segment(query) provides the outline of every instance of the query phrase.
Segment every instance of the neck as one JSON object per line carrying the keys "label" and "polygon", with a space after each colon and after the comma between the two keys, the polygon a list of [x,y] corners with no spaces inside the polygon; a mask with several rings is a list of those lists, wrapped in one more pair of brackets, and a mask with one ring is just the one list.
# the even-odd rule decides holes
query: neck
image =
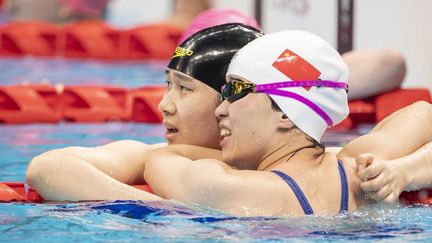
{"label": "neck", "polygon": [[311,147],[312,143],[304,139],[297,138],[292,140],[289,144],[285,144],[274,150],[264,158],[258,166],[257,170],[262,171],[270,171],[275,167],[290,161],[290,164],[295,161],[302,161],[300,162],[306,161],[315,160],[319,161],[320,159],[316,158],[316,154],[320,152],[316,147]]}

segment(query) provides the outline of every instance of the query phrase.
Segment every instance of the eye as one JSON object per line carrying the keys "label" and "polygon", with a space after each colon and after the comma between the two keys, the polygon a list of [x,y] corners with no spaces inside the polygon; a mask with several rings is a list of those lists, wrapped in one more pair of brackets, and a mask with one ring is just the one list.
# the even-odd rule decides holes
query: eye
{"label": "eye", "polygon": [[181,91],[183,91],[188,92],[193,90],[183,85],[179,85],[180,92]]}
{"label": "eye", "polygon": [[166,87],[168,90],[171,89],[172,85],[172,82],[168,80],[166,80],[165,83],[166,83]]}

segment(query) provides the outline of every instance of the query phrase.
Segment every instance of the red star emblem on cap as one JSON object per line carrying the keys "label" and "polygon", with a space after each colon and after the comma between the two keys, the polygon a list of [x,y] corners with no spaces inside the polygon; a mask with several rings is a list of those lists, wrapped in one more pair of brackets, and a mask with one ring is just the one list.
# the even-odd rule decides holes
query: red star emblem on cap
{"label": "red star emblem on cap", "polygon": [[[314,66],[298,55],[292,51],[286,48],[279,56],[272,65],[274,67],[285,75],[292,80],[316,80],[320,77],[321,72],[314,67]],[[309,91],[310,87],[303,87]]]}

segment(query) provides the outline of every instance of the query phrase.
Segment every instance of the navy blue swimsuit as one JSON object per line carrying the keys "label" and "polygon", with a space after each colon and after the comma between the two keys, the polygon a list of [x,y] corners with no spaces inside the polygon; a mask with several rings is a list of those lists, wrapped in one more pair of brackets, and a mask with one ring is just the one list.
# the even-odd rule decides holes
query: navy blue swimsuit
{"label": "navy blue swimsuit", "polygon": [[[314,212],[309,203],[306,197],[298,185],[291,177],[284,173],[283,172],[274,170],[275,171],[270,171],[281,177],[291,188],[295,194],[301,205],[305,214],[308,215],[313,214]],[[341,189],[342,193],[341,198],[340,212],[344,212],[348,211],[348,186],[346,174],[343,166],[341,161],[339,159],[338,162],[338,167],[340,175],[341,183]]]}

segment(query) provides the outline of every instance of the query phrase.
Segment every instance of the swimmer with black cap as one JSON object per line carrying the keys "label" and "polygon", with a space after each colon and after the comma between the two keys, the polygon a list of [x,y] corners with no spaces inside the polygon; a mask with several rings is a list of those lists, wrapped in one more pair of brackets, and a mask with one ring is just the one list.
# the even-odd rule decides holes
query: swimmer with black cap
{"label": "swimmer with black cap", "polygon": [[262,35],[260,31],[252,27],[237,23],[230,23],[207,28],[192,35],[183,42],[175,51],[166,71],[168,87],[166,93],[159,105],[159,109],[163,114],[163,124],[167,127],[166,136],[168,143],[197,145],[209,148],[220,149],[219,140],[219,130],[217,120],[213,113],[220,102],[220,91],[225,82],[225,76],[230,62],[235,53],[246,44]]}
{"label": "swimmer with black cap", "polygon": [[[246,44],[262,35],[260,31],[246,25],[233,23],[212,27],[198,32],[188,38],[177,48],[166,70],[168,87],[166,92],[159,106],[164,118],[163,122],[167,129],[166,137],[169,144],[191,144],[213,149],[209,150],[216,156],[220,156],[219,137],[218,123],[214,115],[215,108],[220,104],[220,89],[225,82],[225,76],[229,63],[236,52]],[[128,140],[123,140],[96,147],[70,147],[48,151],[34,158],[29,165],[26,175],[27,183],[47,200],[59,201],[128,199],[133,200],[157,200],[158,197],[134,188],[128,185],[143,184],[144,160],[147,153],[166,144],[148,145],[138,141]],[[201,156],[209,156],[209,153]]]}

